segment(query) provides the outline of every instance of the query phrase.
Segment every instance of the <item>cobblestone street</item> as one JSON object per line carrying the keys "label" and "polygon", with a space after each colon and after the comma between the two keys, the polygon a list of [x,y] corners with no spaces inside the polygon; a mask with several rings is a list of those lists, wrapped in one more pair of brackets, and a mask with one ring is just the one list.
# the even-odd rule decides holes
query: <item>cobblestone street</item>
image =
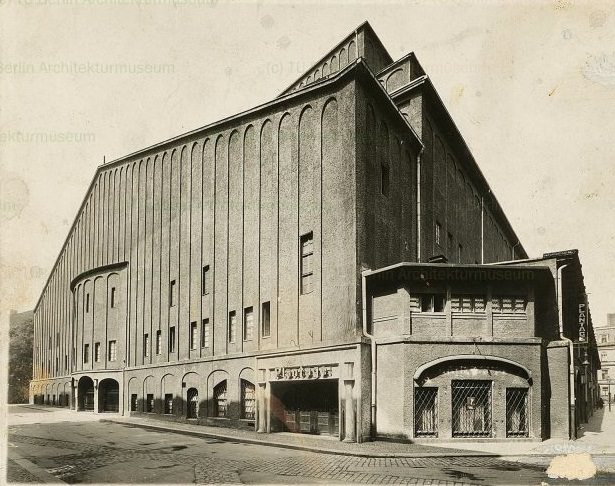
{"label": "cobblestone street", "polygon": [[[447,484],[539,484],[543,481],[556,484],[546,477],[544,465],[531,465],[489,457],[406,457],[384,458],[333,455],[202,438],[150,430],[130,425],[90,419],[87,415],[79,414],[76,419],[86,419],[80,422],[36,422],[13,425],[9,427],[9,451],[8,478],[10,482],[39,482],[25,468],[12,460],[15,456],[29,461],[56,478],[69,484],[84,483],[190,483],[203,484],[222,483],[227,484],[284,483]],[[593,483],[612,484],[612,477],[603,476],[594,479]]]}

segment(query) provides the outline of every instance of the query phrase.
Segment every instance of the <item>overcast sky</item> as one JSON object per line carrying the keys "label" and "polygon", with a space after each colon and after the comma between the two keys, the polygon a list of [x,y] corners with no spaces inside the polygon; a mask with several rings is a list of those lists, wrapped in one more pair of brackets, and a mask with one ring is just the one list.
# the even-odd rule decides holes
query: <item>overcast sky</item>
{"label": "overcast sky", "polygon": [[0,0],[0,169],[1,309],[29,309],[35,304],[98,164],[118,157],[270,100],[359,23],[368,19],[394,59],[414,50],[442,97],[530,256],[578,247],[595,325],[604,324],[607,312],[615,312],[615,2],[546,1],[542,2],[497,2],[492,0],[376,3],[299,4],[245,3],[233,5],[217,0]]}

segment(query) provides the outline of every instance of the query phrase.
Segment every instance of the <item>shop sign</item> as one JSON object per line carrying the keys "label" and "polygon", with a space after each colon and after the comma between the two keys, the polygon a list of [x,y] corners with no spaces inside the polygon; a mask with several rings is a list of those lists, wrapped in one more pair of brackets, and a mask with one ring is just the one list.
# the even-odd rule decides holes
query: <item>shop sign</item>
{"label": "shop sign", "polygon": [[288,367],[277,367],[272,370],[271,377],[272,380],[293,380],[316,379],[333,378],[333,369],[331,365],[321,365],[319,366],[310,366]]}
{"label": "shop sign", "polygon": [[579,303],[578,308],[578,342],[587,342],[586,314],[586,303]]}

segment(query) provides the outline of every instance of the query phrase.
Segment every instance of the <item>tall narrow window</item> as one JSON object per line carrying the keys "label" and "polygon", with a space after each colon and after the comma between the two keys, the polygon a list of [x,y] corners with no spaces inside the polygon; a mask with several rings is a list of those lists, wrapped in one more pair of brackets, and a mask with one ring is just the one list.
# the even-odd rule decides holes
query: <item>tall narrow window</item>
{"label": "tall narrow window", "polygon": [[173,394],[165,394],[164,399],[164,414],[172,414],[173,412]]}
{"label": "tall narrow window", "polygon": [[241,378],[241,418],[253,420],[255,417],[255,386],[250,382]]}
{"label": "tall narrow window", "polygon": [[161,330],[157,330],[156,333],[156,354],[159,355],[161,354]]}
{"label": "tall narrow window", "polygon": [[313,288],[313,268],[312,264],[313,254],[313,233],[311,232],[301,236],[300,240],[301,274],[301,294],[307,294],[312,292]]}
{"label": "tall narrow window", "polygon": [[146,411],[149,413],[153,413],[154,411],[154,395],[152,394],[147,394],[146,397]]}
{"label": "tall narrow window", "polygon": [[149,334],[145,333],[144,335],[143,342],[143,355],[144,357],[148,357],[149,355]]}
{"label": "tall narrow window", "polygon": [[84,363],[88,363],[89,361],[89,353],[90,345],[88,344],[84,344],[83,357],[83,361]]}
{"label": "tall narrow window", "polygon": [[254,326],[254,322],[253,307],[248,307],[244,310],[243,333],[243,337],[245,341],[251,341],[253,338]]}
{"label": "tall narrow window", "polygon": [[115,307],[115,304],[116,288],[114,287],[111,288],[110,297],[110,307],[113,308]]}
{"label": "tall narrow window", "polygon": [[440,245],[441,243],[441,226],[439,222],[436,222],[435,225],[435,243],[436,245]]}
{"label": "tall narrow window", "polygon": [[201,347],[205,348],[209,348],[210,346],[210,328],[209,319],[207,318],[202,320],[201,344]]}
{"label": "tall narrow window", "polygon": [[169,330],[169,352],[171,353],[175,352],[175,326],[171,326]]}
{"label": "tall narrow window", "polygon": [[65,372],[68,371],[68,357],[65,353],[64,358],[64,368]]}
{"label": "tall narrow window", "polygon": [[100,362],[101,360],[100,346],[100,342],[96,342],[94,346],[94,361],[96,362]]}
{"label": "tall narrow window", "polygon": [[192,350],[197,350],[198,335],[197,322],[195,321],[191,322],[190,329],[190,349]]}
{"label": "tall narrow window", "polygon": [[458,263],[462,263],[463,257],[463,247],[460,243],[458,246]]}
{"label": "tall narrow window", "polygon": [[209,265],[205,265],[202,269],[202,295],[204,295],[209,294],[210,290],[210,267]]}
{"label": "tall narrow window", "polygon": [[262,303],[262,313],[261,317],[262,321],[262,337],[266,337],[270,336],[271,331],[270,324],[270,302],[268,301]]}
{"label": "tall narrow window", "polygon": [[215,386],[213,391],[214,399],[214,416],[219,417],[226,417],[227,413],[227,382],[228,381],[224,380]]}
{"label": "tall narrow window", "polygon": [[90,305],[90,295],[88,292],[86,295],[86,313],[89,313]]}
{"label": "tall narrow window", "polygon": [[390,177],[390,171],[388,165],[381,164],[381,182],[380,189],[382,195],[387,196],[389,195]]}
{"label": "tall narrow window", "polygon": [[176,305],[176,280],[171,280],[170,282],[169,295],[169,304],[171,307]]}
{"label": "tall narrow window", "polygon": [[232,310],[229,314],[228,323],[228,342],[230,343],[234,343],[236,339],[236,312]]}
{"label": "tall narrow window", "polygon": [[108,351],[108,360],[111,361],[116,361],[117,357],[117,341],[115,340],[111,340],[110,342],[109,340]]}

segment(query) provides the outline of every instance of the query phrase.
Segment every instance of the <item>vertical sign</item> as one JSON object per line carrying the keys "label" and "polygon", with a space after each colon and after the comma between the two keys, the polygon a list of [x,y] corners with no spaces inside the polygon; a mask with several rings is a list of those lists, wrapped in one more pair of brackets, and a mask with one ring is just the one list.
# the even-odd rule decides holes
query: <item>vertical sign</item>
{"label": "vertical sign", "polygon": [[586,315],[587,307],[585,303],[579,303],[578,308],[578,342],[584,343],[587,342],[587,332],[586,323],[587,319]]}

